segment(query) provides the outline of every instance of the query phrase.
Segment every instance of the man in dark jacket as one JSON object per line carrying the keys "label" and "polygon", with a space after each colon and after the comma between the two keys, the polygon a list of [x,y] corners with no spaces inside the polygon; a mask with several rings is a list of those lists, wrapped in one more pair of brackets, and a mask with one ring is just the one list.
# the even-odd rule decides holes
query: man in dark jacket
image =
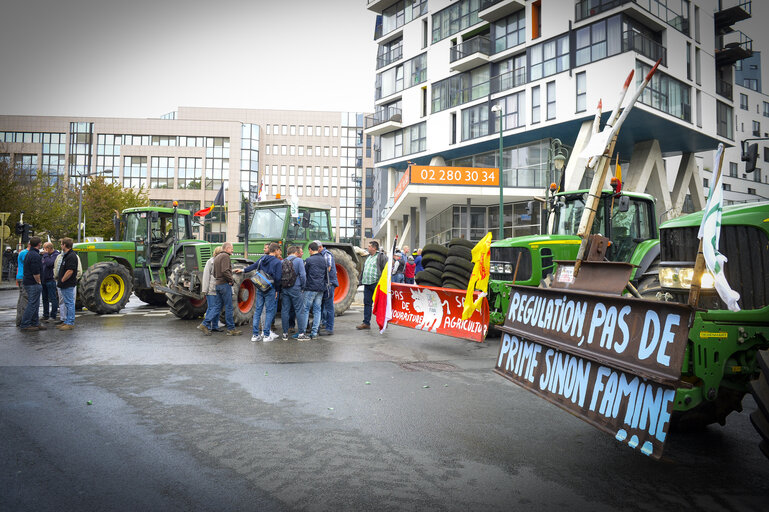
{"label": "man in dark jacket", "polygon": [[[282,275],[282,262],[279,258],[281,251],[280,244],[270,242],[267,254],[254,263],[243,269],[244,273],[256,270],[269,275],[273,282],[272,287],[265,291],[257,289],[256,304],[252,324],[252,342],[269,342],[277,339],[278,335],[271,331],[271,326],[277,312],[277,302],[280,290],[280,282]],[[260,333],[260,320],[263,308],[265,312],[265,320]]]}
{"label": "man in dark jacket", "polygon": [[234,322],[232,285],[234,285],[234,279],[232,275],[231,261],[230,257],[233,251],[232,243],[226,242],[222,244],[222,251],[214,259],[214,277],[216,280],[216,292],[218,297],[225,309],[226,335],[231,336],[241,335],[242,331],[236,329]]}
{"label": "man in dark jacket", "polygon": [[322,241],[316,240],[315,242],[319,248],[319,253],[326,259],[328,274],[328,287],[324,294],[321,307],[322,313],[321,323],[323,328],[318,331],[320,335],[334,335],[335,316],[334,301],[335,288],[339,286],[335,261],[333,254],[323,246]]}
{"label": "man in dark jacket", "polygon": [[40,238],[35,236],[30,238],[30,248],[24,260],[23,277],[22,283],[26,290],[27,294],[28,300],[22,319],[21,326],[21,330],[25,332],[44,330],[46,327],[40,325],[39,314],[40,299],[42,290],[42,259],[39,252],[41,242]]}
{"label": "man in dark jacket", "polygon": [[294,318],[301,326],[304,312],[304,303],[303,290],[306,284],[306,276],[305,267],[301,258],[301,247],[293,245],[288,248],[288,255],[284,262],[292,265],[296,278],[294,285],[288,288],[282,286],[281,293],[281,322],[283,334],[283,340],[287,340],[289,328],[291,324],[291,313],[294,312]]}
{"label": "man in dark jacket", "polygon": [[54,249],[53,245],[50,241],[43,244],[42,263],[42,281],[43,321],[56,321],[58,314],[58,295],[54,273],[54,266],[56,259],[60,253]]}
{"label": "man in dark jacket", "polygon": [[[321,307],[323,296],[328,286],[328,276],[327,263],[324,257],[320,254],[317,242],[311,242],[308,247],[311,255],[305,261],[305,268],[307,279],[304,294],[304,312],[303,317],[304,323],[298,325],[299,329],[299,334],[298,339],[303,341],[309,339],[311,340],[317,337],[321,319]],[[305,335],[310,309],[313,313],[313,322],[309,338]]]}
{"label": "man in dark jacket", "polygon": [[76,253],[72,250],[73,246],[73,240],[69,237],[61,239],[62,254],[62,258],[57,277],[57,284],[62,296],[63,307],[61,317],[62,323],[56,326],[58,330],[70,330],[74,329],[76,292],[77,288],[78,266],[79,261]]}

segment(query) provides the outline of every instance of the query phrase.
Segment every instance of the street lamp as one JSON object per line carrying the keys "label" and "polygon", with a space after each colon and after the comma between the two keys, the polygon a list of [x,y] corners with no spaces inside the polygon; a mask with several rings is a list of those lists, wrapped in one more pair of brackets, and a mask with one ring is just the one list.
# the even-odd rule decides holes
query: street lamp
{"label": "street lamp", "polygon": [[[549,152],[555,171],[562,171],[569,154],[568,150],[564,147],[559,138],[553,138],[550,145]],[[555,183],[555,176],[551,167],[551,183]]]}
{"label": "street lamp", "polygon": [[491,111],[497,114],[499,118],[499,218],[498,239],[500,240],[504,239],[504,226],[503,228],[504,221],[503,198],[503,179],[502,181],[503,173],[503,108],[501,102],[499,102],[491,107]]}

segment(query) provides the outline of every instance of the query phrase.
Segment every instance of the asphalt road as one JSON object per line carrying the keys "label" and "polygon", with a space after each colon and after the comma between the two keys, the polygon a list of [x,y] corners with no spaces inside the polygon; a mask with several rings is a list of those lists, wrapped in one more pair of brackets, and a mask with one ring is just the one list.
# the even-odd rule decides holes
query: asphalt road
{"label": "asphalt road", "polygon": [[726,427],[714,426],[695,434],[670,434],[663,459],[656,462],[617,443],[614,439],[491,372],[499,348],[496,338],[481,344],[390,326],[384,334],[354,330],[361,318],[360,305],[337,319],[336,334],[313,342],[250,343],[247,333],[239,337],[201,336],[194,321],[180,321],[163,309],[149,309],[134,297],[122,315],[99,316],[86,312],[78,315],[75,331],[22,334],[14,326],[16,292],[0,292],[0,511],[277,510],[698,510],[764,510],[769,502],[769,462],[761,453],[747,414],[756,407],[748,396],[743,413],[731,415]]}

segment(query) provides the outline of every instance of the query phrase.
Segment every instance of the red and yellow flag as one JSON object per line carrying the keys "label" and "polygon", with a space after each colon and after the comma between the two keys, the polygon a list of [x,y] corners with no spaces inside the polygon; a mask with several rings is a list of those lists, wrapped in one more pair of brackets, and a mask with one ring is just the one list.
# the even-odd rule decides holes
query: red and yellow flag
{"label": "red and yellow flag", "polygon": [[[472,251],[472,260],[475,264],[469,281],[462,316],[463,320],[469,319],[475,310],[481,306],[483,300],[487,295],[490,272],[490,248],[492,236],[490,231],[485,237],[478,242]],[[473,294],[476,288],[482,292],[477,300],[473,302]]]}
{"label": "red and yellow flag", "polygon": [[204,217],[212,211],[214,207],[218,205],[223,207],[224,203],[224,183],[222,183],[218,192],[211,206],[207,208],[202,209],[194,213],[194,216]]}

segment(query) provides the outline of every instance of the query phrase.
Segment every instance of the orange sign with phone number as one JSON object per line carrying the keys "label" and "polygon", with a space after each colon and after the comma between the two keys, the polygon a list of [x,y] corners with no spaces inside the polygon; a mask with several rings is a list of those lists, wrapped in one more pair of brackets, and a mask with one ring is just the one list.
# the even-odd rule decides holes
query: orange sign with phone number
{"label": "orange sign with phone number", "polygon": [[499,170],[495,168],[442,167],[440,166],[411,166],[411,183],[416,184],[447,185],[499,186]]}

